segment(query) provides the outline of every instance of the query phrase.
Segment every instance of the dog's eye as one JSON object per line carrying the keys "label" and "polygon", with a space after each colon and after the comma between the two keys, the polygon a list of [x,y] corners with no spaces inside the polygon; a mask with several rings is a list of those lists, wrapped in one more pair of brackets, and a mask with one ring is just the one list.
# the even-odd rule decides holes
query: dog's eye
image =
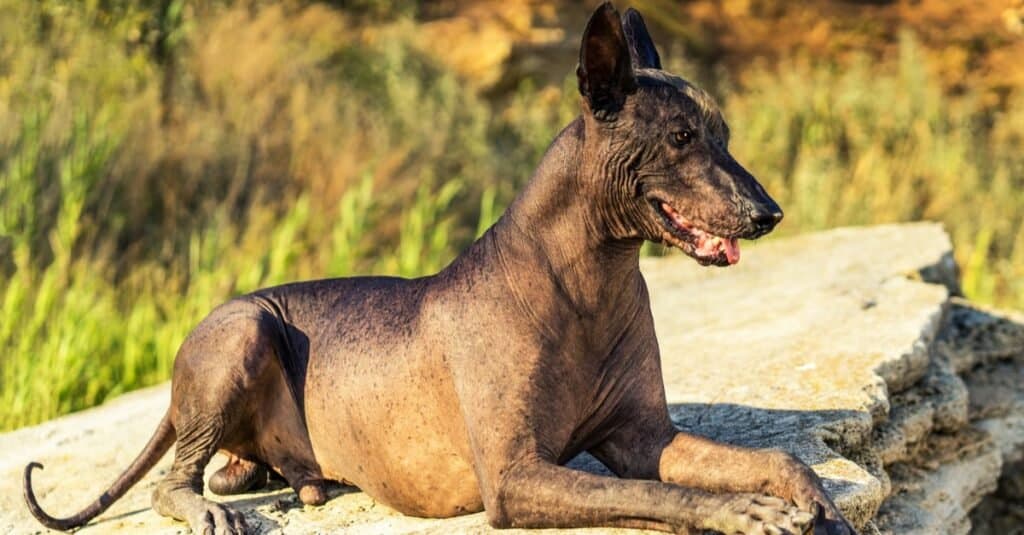
{"label": "dog's eye", "polygon": [[671,138],[673,144],[678,147],[683,147],[690,143],[692,139],[691,133],[687,130],[683,130],[672,133]]}

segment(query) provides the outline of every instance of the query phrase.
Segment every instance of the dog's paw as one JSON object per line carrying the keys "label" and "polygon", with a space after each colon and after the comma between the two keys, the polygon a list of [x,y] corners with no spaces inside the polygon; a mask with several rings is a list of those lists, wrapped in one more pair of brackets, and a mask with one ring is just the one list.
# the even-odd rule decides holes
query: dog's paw
{"label": "dog's paw", "polygon": [[800,510],[814,514],[814,535],[857,535],[854,529],[845,518],[818,482],[808,482],[800,491],[793,493],[793,500]]}
{"label": "dog's paw", "polygon": [[823,491],[796,497],[795,502],[800,510],[811,513],[814,517],[814,535],[857,535],[856,530],[852,527],[839,510]]}
{"label": "dog's paw", "polygon": [[773,492],[783,496],[790,497],[800,510],[811,513],[815,517],[813,534],[818,535],[856,535],[856,532],[845,518],[826,492],[820,478],[806,465],[789,454],[778,452],[772,460],[776,466],[779,482]]}
{"label": "dog's paw", "polygon": [[815,501],[811,508],[815,517],[813,523],[813,535],[857,535],[856,531],[843,516],[834,505],[829,502],[829,507]]}
{"label": "dog's paw", "polygon": [[246,522],[242,513],[227,506],[207,501],[197,513],[187,520],[194,535],[244,535],[248,533]]}
{"label": "dog's paw", "polygon": [[801,510],[779,498],[763,495],[749,494],[722,495],[723,503],[707,520],[703,528],[727,534],[766,535],[801,535],[809,533],[813,526],[814,514]]}

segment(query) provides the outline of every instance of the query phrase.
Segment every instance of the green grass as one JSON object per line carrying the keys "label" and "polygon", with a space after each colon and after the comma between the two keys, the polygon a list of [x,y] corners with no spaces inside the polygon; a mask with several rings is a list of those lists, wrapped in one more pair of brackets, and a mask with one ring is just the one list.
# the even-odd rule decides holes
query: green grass
{"label": "green grass", "polygon": [[[0,430],[23,426],[99,403],[111,396],[167,379],[176,349],[191,327],[217,304],[239,293],[290,280],[371,273],[411,276],[437,271],[495,219],[527,179],[548,143],[579,109],[571,76],[560,89],[525,86],[506,98],[488,101],[408,43],[416,24],[400,16],[379,24],[375,39],[361,39],[351,25],[387,2],[363,2],[355,15],[317,4],[239,8],[216,2],[194,9],[173,1],[167,13],[158,12],[161,2],[0,1],[0,336]],[[1004,306],[1024,307],[1024,97],[1014,95],[1002,109],[988,109],[969,93],[946,96],[923,70],[928,58],[906,37],[897,62],[836,65],[797,59],[743,73],[723,96],[737,158],[760,178],[788,212],[780,235],[850,224],[928,219],[943,220],[953,237],[969,297]]]}
{"label": "green grass", "polygon": [[902,35],[898,62],[878,65],[865,58],[843,68],[795,61],[783,63],[773,70],[750,73],[745,91],[727,97],[726,115],[734,127],[733,150],[777,198],[788,214],[780,234],[839,226],[917,220],[942,221],[952,237],[966,295],[975,300],[1024,309],[1024,94],[1013,95],[1004,109],[991,109],[982,105],[978,96],[968,92],[955,98],[945,95],[926,73],[927,59],[909,35]]}

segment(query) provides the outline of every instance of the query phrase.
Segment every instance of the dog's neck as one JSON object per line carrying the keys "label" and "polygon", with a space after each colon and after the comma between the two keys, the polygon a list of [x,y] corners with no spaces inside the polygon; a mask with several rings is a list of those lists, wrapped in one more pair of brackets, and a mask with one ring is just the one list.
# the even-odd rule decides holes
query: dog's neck
{"label": "dog's neck", "polygon": [[641,239],[626,240],[614,238],[610,222],[601,219],[614,211],[589,195],[593,183],[586,174],[588,170],[601,166],[587,165],[586,128],[582,118],[577,118],[559,134],[546,152],[528,185],[510,206],[492,230],[493,241],[510,264],[533,272],[533,276],[547,273],[578,312],[586,313],[609,308],[635,292]]}

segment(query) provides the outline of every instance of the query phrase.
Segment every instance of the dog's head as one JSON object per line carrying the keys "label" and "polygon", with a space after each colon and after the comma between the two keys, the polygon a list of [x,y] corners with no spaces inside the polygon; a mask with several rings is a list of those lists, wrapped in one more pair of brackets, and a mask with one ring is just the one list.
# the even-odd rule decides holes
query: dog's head
{"label": "dog's head", "polygon": [[595,10],[584,33],[577,72],[580,91],[584,98],[587,154],[593,161],[590,174],[604,204],[609,206],[609,226],[616,237],[646,239],[676,246],[702,264],[729,265],[739,261],[738,239],[755,239],[771,231],[783,216],[781,209],[751,174],[735,161],[728,151],[729,130],[717,105],[708,94],[683,79],[662,70],[659,56],[641,15],[631,8],[622,18],[608,2]]}

